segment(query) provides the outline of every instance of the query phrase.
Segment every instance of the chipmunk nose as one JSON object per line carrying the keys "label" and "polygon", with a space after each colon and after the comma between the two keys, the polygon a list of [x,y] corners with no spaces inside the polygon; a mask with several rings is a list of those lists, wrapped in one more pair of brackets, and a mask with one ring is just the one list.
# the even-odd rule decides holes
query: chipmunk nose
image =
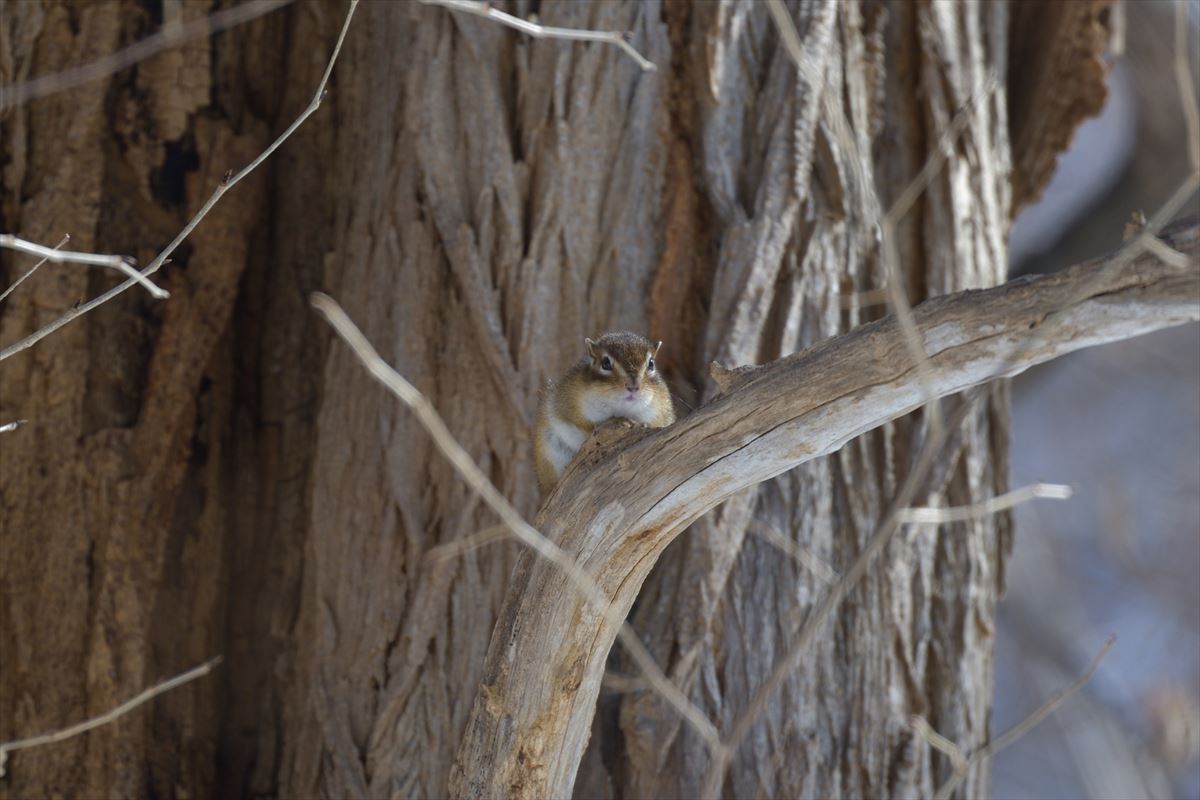
{"label": "chipmunk nose", "polygon": [[636,382],[631,383],[627,383],[626,387],[629,392],[636,393],[640,389],[640,384]]}

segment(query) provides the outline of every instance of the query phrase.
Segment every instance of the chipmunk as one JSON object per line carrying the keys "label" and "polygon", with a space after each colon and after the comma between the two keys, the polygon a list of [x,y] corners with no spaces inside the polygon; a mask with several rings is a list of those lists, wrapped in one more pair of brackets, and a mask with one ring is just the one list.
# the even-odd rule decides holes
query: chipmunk
{"label": "chipmunk", "polygon": [[637,334],[619,332],[605,334],[597,340],[585,339],[587,354],[557,382],[550,382],[542,394],[535,433],[536,470],[539,485],[544,495],[551,490],[595,426],[611,418],[626,418],[651,427],[664,427],[676,421],[669,389],[658,371],[655,358],[662,343],[653,344]]}

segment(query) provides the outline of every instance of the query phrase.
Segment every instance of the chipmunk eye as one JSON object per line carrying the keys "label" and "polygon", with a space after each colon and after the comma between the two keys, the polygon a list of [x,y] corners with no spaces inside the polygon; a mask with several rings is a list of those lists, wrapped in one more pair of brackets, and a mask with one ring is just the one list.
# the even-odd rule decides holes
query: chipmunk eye
{"label": "chipmunk eye", "polygon": [[612,361],[608,356],[604,356],[601,360],[600,365],[602,370],[607,371],[611,371],[612,367]]}
{"label": "chipmunk eye", "polygon": [[653,373],[656,368],[655,361],[653,357],[648,360],[647,367],[647,371]]}

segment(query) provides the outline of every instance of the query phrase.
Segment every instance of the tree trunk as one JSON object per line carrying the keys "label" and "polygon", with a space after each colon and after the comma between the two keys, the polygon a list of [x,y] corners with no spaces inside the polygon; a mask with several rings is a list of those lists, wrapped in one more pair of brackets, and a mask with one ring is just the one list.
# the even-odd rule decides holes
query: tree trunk
{"label": "tree trunk", "polygon": [[[420,4],[365,3],[358,9],[325,104],[265,166],[228,194],[161,275],[173,298],[161,305],[133,291],[0,365],[0,418],[31,421],[0,439],[0,742],[71,724],[219,652],[222,670],[86,736],[12,755],[0,796],[444,796],[518,550],[505,542],[434,565],[427,551],[495,524],[407,413],[329,339],[304,297],[319,288],[338,298],[387,360],[428,396],[488,476],[530,518],[538,507],[529,429],[539,387],[578,357],[584,336],[625,327],[665,340],[661,360],[681,399],[693,406],[712,397],[707,362],[758,363],[794,352],[880,315],[856,298],[886,282],[870,208],[890,206],[934,151],[951,156],[897,227],[898,262],[910,300],[1003,281],[1007,227],[1015,206],[1037,194],[1073,127],[1102,101],[1103,2],[1020,6],[1011,20],[1008,4],[788,3],[811,68],[799,74],[760,3],[542,2],[508,9],[552,25],[625,31],[659,70],[644,73],[615,46],[532,40],[492,22]],[[0,229],[51,244],[70,231],[74,248],[131,253],[148,262],[232,168],[244,166],[309,100],[346,10],[341,2],[304,2],[215,37],[194,39],[107,78],[0,111],[3,160]],[[914,712],[968,751],[989,737],[992,631],[1010,533],[1004,516],[901,535],[843,605],[736,755],[723,788],[728,796],[928,796],[950,768],[905,726]],[[919,417],[900,420],[730,500],[679,536],[647,578],[632,615],[639,635],[674,681],[726,732],[825,587],[756,534],[774,528],[842,571],[863,547],[906,474],[927,427]],[[709,763],[704,744],[655,693],[603,693],[575,785],[579,796],[693,796]],[[204,16],[211,2],[8,5],[0,16],[0,85],[94,60],[174,19]],[[1007,398],[998,385],[920,497],[921,504],[973,502],[1006,490]],[[47,265],[0,306],[0,346],[115,281],[83,267]],[[957,110],[971,106],[957,140],[939,141]],[[973,770],[960,793],[987,794],[985,768]],[[840,136],[823,99],[843,110],[853,137]],[[5,286],[27,267],[4,253]],[[636,674],[618,650],[609,668]]]}

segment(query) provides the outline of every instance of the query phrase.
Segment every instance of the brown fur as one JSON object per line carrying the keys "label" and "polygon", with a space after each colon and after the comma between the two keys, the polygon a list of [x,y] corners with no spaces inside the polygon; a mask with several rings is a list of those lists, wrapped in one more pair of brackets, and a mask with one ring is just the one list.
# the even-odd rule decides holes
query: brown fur
{"label": "brown fur", "polygon": [[[588,353],[558,381],[549,383],[542,394],[535,433],[535,464],[539,486],[545,495],[557,482],[559,476],[545,449],[545,437],[549,427],[551,409],[556,416],[588,434],[596,424],[583,416],[583,402],[590,392],[611,391],[614,386],[626,388],[637,387],[650,393],[656,414],[649,427],[665,427],[676,420],[669,390],[659,371],[647,369],[647,360],[656,354],[662,343],[653,343],[636,334],[625,332],[606,333],[597,340],[585,340]],[[605,355],[611,360],[611,372],[603,372],[601,365]]]}

